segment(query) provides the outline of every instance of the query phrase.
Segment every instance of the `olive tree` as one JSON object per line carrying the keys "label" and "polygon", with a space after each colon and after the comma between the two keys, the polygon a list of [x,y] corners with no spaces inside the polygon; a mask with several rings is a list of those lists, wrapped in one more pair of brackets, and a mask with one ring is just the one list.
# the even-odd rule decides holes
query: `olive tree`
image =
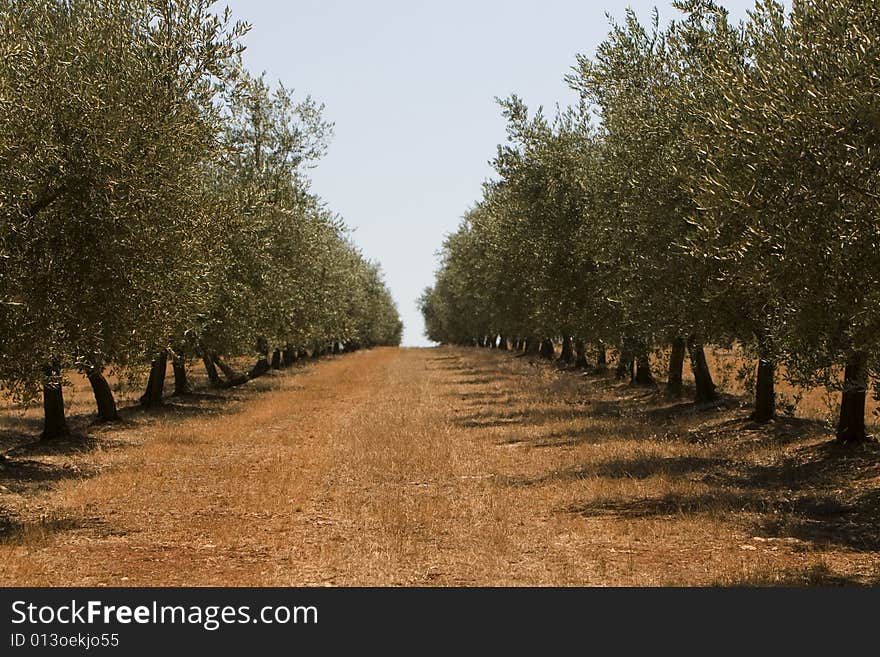
{"label": "olive tree", "polygon": [[188,251],[189,237],[201,221],[199,205],[193,204],[216,130],[213,102],[228,68],[235,67],[236,43],[245,28],[209,11],[208,1],[149,2],[145,0],[79,0],[75,2],[4,0],[0,9],[2,64],[0,71],[0,171],[0,233],[2,237],[2,293],[4,310],[0,323],[4,346],[0,362],[0,380],[19,397],[29,398],[43,386],[46,414],[45,437],[66,433],[61,387],[63,369],[78,368],[88,373],[109,420],[115,412],[99,372],[106,362],[122,366],[138,362],[180,330],[183,318],[193,313],[190,280],[199,260]]}

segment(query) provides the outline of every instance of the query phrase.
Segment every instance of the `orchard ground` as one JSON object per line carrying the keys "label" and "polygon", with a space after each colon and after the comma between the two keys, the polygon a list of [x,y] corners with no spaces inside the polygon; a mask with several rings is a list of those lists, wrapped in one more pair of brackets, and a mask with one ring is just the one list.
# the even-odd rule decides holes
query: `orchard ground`
{"label": "orchard ground", "polygon": [[[880,449],[874,444],[843,448],[834,444],[826,422],[831,411],[821,390],[802,396],[797,418],[783,417],[764,427],[748,422],[748,398],[725,394],[716,404],[700,407],[606,377],[560,370],[551,364],[489,349],[381,349],[335,357],[271,374],[234,390],[211,391],[196,377],[199,393],[170,400],[159,412],[144,413],[133,406],[139,390],[116,383],[125,421],[121,427],[89,427],[90,390],[83,380],[66,389],[75,437],[59,443],[38,442],[39,409],[20,410],[8,403],[0,414],[0,537],[0,585],[724,585],[880,584]],[[714,371],[736,393],[737,355],[718,351]],[[797,390],[781,387],[782,398],[795,401]]]}

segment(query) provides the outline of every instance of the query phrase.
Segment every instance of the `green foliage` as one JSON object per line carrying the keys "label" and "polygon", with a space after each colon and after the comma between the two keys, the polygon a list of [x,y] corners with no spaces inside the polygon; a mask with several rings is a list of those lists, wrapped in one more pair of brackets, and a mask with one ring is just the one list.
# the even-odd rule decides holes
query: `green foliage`
{"label": "green foliage", "polygon": [[866,358],[874,374],[880,359],[880,233],[877,217],[880,201],[880,117],[875,106],[880,90],[880,15],[872,4],[851,0],[796,0],[790,13],[774,0],[761,0],[741,25],[732,25],[725,10],[710,0],[676,1],[682,17],[661,28],[657,12],[646,26],[629,10],[591,57],[579,56],[567,79],[582,101],[550,123],[538,112],[533,118],[516,96],[502,103],[509,134],[495,161],[497,177],[484,185],[484,195],[458,232],[446,239],[436,283],[421,300],[430,339],[442,342],[470,343],[485,335],[580,337],[641,353],[691,334],[726,345],[737,341],[765,359],[785,365],[792,380],[809,385],[839,380],[839,365]]}
{"label": "green foliage", "polygon": [[400,342],[397,313],[375,266],[365,262],[346,237],[344,226],[309,190],[306,169],[325,152],[332,128],[322,118],[322,107],[309,98],[296,102],[291,94],[241,70],[239,40],[248,27],[213,11],[210,0],[0,0],[0,382],[19,397],[32,397],[44,381],[48,363],[62,368],[139,367],[159,350],[245,354],[259,345],[284,346],[336,340],[380,344]]}

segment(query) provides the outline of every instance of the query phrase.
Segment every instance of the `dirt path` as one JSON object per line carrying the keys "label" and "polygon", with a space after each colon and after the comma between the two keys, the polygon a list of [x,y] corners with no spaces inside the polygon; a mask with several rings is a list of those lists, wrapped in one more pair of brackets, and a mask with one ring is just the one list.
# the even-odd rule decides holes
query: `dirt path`
{"label": "dirt path", "polygon": [[[644,394],[533,364],[506,354],[469,350],[378,349],[332,359],[303,370],[272,375],[268,389],[219,413],[168,414],[152,423],[128,429],[142,443],[71,456],[73,466],[97,475],[54,482],[50,490],[16,497],[16,519],[0,541],[0,585],[555,585],[875,582],[880,572],[874,525],[841,536],[839,526],[824,534],[811,523],[838,480],[811,474],[811,499],[796,497],[770,479],[773,465],[815,458],[818,438],[789,441],[771,450],[761,436],[744,429],[725,441],[700,440],[712,430],[699,415],[650,420],[626,412],[640,404]],[[868,454],[860,473],[877,478],[875,454]],[[762,464],[771,470],[750,472]]]}

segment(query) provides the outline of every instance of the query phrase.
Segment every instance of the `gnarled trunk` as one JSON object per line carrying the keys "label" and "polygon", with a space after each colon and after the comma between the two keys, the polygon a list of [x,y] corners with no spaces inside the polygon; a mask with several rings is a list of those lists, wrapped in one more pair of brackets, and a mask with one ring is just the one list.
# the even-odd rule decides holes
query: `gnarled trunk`
{"label": "gnarled trunk", "polygon": [[295,350],[288,345],[282,350],[281,355],[281,365],[283,368],[290,367],[295,361]]}
{"label": "gnarled trunk", "polygon": [[540,352],[541,347],[540,342],[537,338],[533,337],[528,337],[526,340],[526,349],[525,354],[536,355]]}
{"label": "gnarled trunk", "polygon": [[589,365],[586,355],[586,345],[583,339],[578,338],[574,340],[575,358],[574,366],[581,369],[586,369]]}
{"label": "gnarled trunk", "polygon": [[174,394],[175,396],[192,394],[192,390],[189,384],[186,369],[186,359],[181,355],[175,355],[172,359],[172,366],[174,377]]}
{"label": "gnarled trunk", "polygon": [[45,367],[45,377],[43,385],[43,396],[44,424],[40,439],[49,440],[69,436],[70,432],[66,421],[62,387],[60,379],[60,367],[56,364],[52,364]]}
{"label": "gnarled trunk", "polygon": [[219,386],[222,384],[212,356],[208,354],[204,354],[202,358],[210,384],[213,386]]}
{"label": "gnarled trunk", "polygon": [[162,398],[167,369],[167,352],[163,350],[158,357],[153,360],[146,389],[140,400],[141,407],[149,408],[162,404]]}
{"label": "gnarled trunk", "polygon": [[683,392],[683,368],[686,351],[686,340],[682,337],[677,337],[672,342],[672,347],[670,357],[667,380],[666,394],[671,397],[680,397]]}
{"label": "gnarled trunk", "polygon": [[574,359],[574,355],[571,337],[566,334],[563,338],[561,352],[559,359],[561,363],[568,364],[572,363]]}
{"label": "gnarled trunk", "polygon": [[771,360],[763,358],[759,358],[757,368],[755,396],[755,404],[751,419],[756,422],[763,423],[768,422],[775,417],[775,362]]}
{"label": "gnarled trunk", "polygon": [[622,379],[629,378],[631,382],[634,378],[634,358],[631,352],[625,351],[620,351],[620,358],[615,373],[615,377],[618,379]]}
{"label": "gnarled trunk", "polygon": [[110,386],[106,379],[103,375],[101,369],[96,367],[91,367],[86,370],[86,374],[92,388],[96,403],[97,409],[98,421],[106,423],[115,422],[120,420],[116,403]]}
{"label": "gnarled trunk", "polygon": [[603,342],[599,341],[596,348],[596,372],[604,372],[608,369],[607,360],[607,353],[606,348]]}
{"label": "gnarled trunk", "polygon": [[552,340],[548,338],[546,338],[541,341],[540,346],[540,356],[545,359],[553,359],[555,355],[555,349]]}
{"label": "gnarled trunk", "polygon": [[227,386],[235,386],[243,384],[248,381],[248,376],[237,372],[220,358],[218,354],[214,353],[212,357],[213,362],[220,368],[227,380],[226,383]]}
{"label": "gnarled trunk", "polygon": [[508,338],[504,335],[500,335],[499,338],[498,348],[504,351],[509,350]]}
{"label": "gnarled trunk", "polygon": [[695,395],[695,402],[700,403],[714,401],[717,397],[717,392],[716,387],[712,379],[705,355],[704,346],[699,336],[693,335],[688,338],[687,343],[691,366],[695,381],[696,392]]}
{"label": "gnarled trunk", "polygon": [[655,386],[656,384],[651,369],[649,355],[642,353],[636,358],[636,370],[633,383],[640,386]]}
{"label": "gnarled trunk", "polygon": [[754,422],[765,423],[771,421],[775,416],[775,361],[770,357],[771,351],[767,332],[760,328],[756,333],[756,337],[759,354],[756,376],[756,382],[754,404],[754,408],[751,418]]}
{"label": "gnarled trunk", "polygon": [[846,362],[844,376],[844,385],[841,398],[840,412],[836,435],[837,440],[842,443],[852,443],[865,441],[867,437],[865,422],[865,410],[867,383],[867,358],[865,354],[860,352],[851,353]]}
{"label": "gnarled trunk", "polygon": [[265,353],[260,356],[251,369],[248,374],[248,379],[253,379],[263,375],[269,371],[271,367],[268,357],[268,353]]}
{"label": "gnarled trunk", "polygon": [[271,362],[271,369],[281,369],[281,350],[276,348],[273,352]]}

